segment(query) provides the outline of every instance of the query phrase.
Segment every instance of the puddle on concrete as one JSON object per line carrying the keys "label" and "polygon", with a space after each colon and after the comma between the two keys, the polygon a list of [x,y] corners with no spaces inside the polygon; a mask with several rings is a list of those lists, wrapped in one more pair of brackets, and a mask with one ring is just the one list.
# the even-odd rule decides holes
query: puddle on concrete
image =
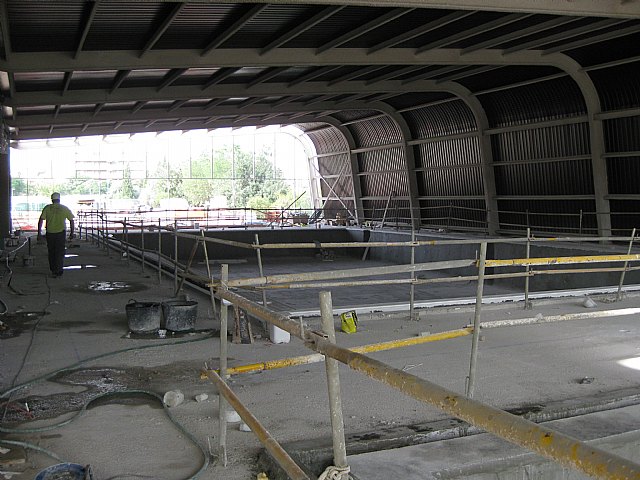
{"label": "puddle on concrete", "polygon": [[90,268],[97,268],[97,266],[95,265],[86,264],[83,264],[79,265],[72,265],[63,267],[64,270],[76,270]]}
{"label": "puddle on concrete", "polygon": [[[116,393],[125,390],[143,390],[156,392],[161,398],[168,390],[179,388],[185,393],[185,402],[194,401],[189,392],[206,393],[211,395],[216,389],[211,383],[200,380],[200,372],[204,365],[202,360],[172,362],[167,365],[151,367],[129,367],[125,368],[97,367],[62,372],[50,379],[51,382],[85,388],[82,392],[60,393],[46,396],[34,395],[21,397],[19,392],[14,394],[10,403],[3,405],[4,399],[0,400],[0,420],[6,408],[6,414],[0,424],[9,425],[31,421],[54,418],[64,414],[80,410],[86,403],[103,394],[114,393],[113,397],[109,396],[89,406],[89,409],[100,404],[113,403],[137,405],[148,405],[154,408],[162,408],[161,404],[147,396],[125,395],[120,396]],[[211,358],[207,363],[212,367],[216,360]]]}
{"label": "puddle on concrete", "polygon": [[92,281],[86,284],[79,284],[73,285],[73,290],[76,291],[91,293],[99,293],[112,294],[134,292],[142,291],[148,288],[146,285],[139,283],[116,281]]}

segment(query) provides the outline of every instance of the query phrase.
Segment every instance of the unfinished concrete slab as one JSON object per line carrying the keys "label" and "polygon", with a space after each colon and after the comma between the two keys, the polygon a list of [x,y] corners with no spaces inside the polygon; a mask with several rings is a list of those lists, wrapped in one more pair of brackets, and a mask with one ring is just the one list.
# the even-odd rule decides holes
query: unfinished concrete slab
{"label": "unfinished concrete slab", "polygon": [[[144,273],[136,261],[82,239],[69,249],[68,267],[95,264],[95,268],[69,268],[61,279],[47,278],[45,246],[34,246],[35,264],[25,267],[18,259],[2,277],[1,298],[8,308],[2,319],[9,327],[2,332],[0,355],[0,388],[4,393],[13,386],[44,377],[1,398],[3,438],[35,444],[57,454],[63,460],[93,465],[96,478],[142,475],[165,479],[195,478],[236,480],[254,478],[261,471],[257,459],[262,447],[252,434],[230,425],[227,439],[229,466],[209,464],[217,455],[218,427],[218,397],[212,384],[199,378],[203,366],[217,368],[219,360],[218,320],[214,320],[209,296],[187,289],[188,296],[199,303],[195,332],[178,335],[139,337],[129,335],[125,306],[132,299],[162,302],[175,296],[173,279],[164,274],[161,280],[148,264]],[[592,311],[613,311],[600,318],[486,330],[480,343],[477,399],[507,409],[543,406],[567,399],[596,397],[608,392],[637,389],[637,374],[633,361],[638,358],[638,315],[616,315],[615,310],[638,307],[638,297],[631,294],[614,303],[615,295],[595,296],[596,309],[586,309],[581,297],[536,301],[530,311],[517,302],[483,306],[482,321],[535,317]],[[302,442],[310,447],[324,445],[331,436],[324,366],[320,363],[230,377],[229,385],[277,440],[288,446]],[[426,422],[453,421],[436,409],[406,397],[346,367],[340,367],[345,427],[350,442],[373,442],[375,435],[402,437],[401,428],[420,434]],[[466,326],[474,316],[471,305],[422,309],[417,320],[409,320],[407,312],[391,313],[374,310],[360,315],[358,333],[348,335],[337,331],[337,344],[350,347],[440,332]],[[470,335],[456,339],[370,354],[374,358],[463,394],[469,369]],[[289,344],[275,345],[256,329],[253,345],[229,344],[230,367],[309,354],[310,350],[296,337]],[[157,398],[146,393],[100,395],[132,390],[149,392],[160,397],[174,388],[184,393],[185,402],[165,412]],[[21,478],[30,478],[55,460],[29,449]],[[294,306],[316,302],[318,290],[291,291],[286,299]],[[78,418],[62,426],[52,427],[78,413],[88,401],[90,407]],[[311,316],[303,319],[306,328],[318,329],[320,320]],[[195,444],[168,419],[169,412],[195,440]],[[295,262],[300,271],[317,267],[316,258],[307,263]],[[356,294],[344,297],[352,304],[359,302]],[[42,427],[48,430],[29,432],[12,431]],[[206,392],[208,400],[197,402],[195,397]],[[380,297],[372,293],[363,304]],[[457,286],[447,296],[458,296]]]}

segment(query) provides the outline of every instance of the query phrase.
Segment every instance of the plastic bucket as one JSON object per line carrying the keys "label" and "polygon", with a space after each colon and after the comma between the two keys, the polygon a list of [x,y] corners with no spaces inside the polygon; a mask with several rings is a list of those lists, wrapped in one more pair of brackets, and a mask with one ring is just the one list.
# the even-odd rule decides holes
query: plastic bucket
{"label": "plastic bucket", "polygon": [[139,302],[132,300],[126,306],[126,313],[128,322],[129,330],[135,333],[155,333],[160,328],[161,316],[161,307],[160,303],[146,302]]}
{"label": "plastic bucket", "polygon": [[189,331],[194,329],[196,320],[198,303],[196,301],[174,300],[162,302],[162,307],[165,323],[165,329],[176,332]]}
{"label": "plastic bucket", "polygon": [[62,464],[53,465],[38,473],[34,480],[83,480],[86,478],[93,478],[90,472],[86,472],[86,468],[82,465],[70,463],[60,463]]}

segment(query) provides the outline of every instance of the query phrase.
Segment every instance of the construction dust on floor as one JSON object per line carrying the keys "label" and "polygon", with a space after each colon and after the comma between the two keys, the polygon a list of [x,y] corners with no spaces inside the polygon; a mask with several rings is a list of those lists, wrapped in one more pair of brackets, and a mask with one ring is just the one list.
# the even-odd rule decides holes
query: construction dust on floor
{"label": "construction dust on floor", "polygon": [[[199,303],[194,331],[165,335],[130,335],[125,308],[130,300],[161,303],[176,297],[174,279],[151,269],[91,242],[77,240],[63,277],[49,279],[44,245],[33,247],[34,262],[8,261],[0,292],[4,310],[0,340],[1,439],[0,474],[6,478],[31,479],[48,466],[64,462],[91,466],[94,479],[151,478],[167,480],[192,478],[237,480],[254,479],[268,468],[260,442],[238,422],[227,425],[227,466],[219,463],[218,395],[215,386],[199,374],[205,368],[219,368],[219,327],[209,295],[197,290],[184,290],[188,298]],[[638,307],[639,298],[631,294],[614,303],[611,295],[593,296],[596,306],[588,310],[611,310],[605,317],[485,330],[480,340],[475,399],[543,422],[554,418],[542,413],[563,410],[578,413],[584,404],[618,408],[639,402],[638,377],[640,351],[638,315],[616,315],[616,310]],[[436,465],[420,471],[453,476],[453,469],[468,477],[496,467],[503,456],[511,461],[520,454],[502,454],[497,446],[491,461],[482,465],[483,452],[473,450],[484,443],[469,425],[341,365],[339,369],[348,452],[353,461],[352,474],[357,479],[398,478],[384,450],[443,439],[448,435],[466,437],[464,446],[446,446],[447,451],[462,449],[475,460],[464,465]],[[227,384],[278,441],[316,477],[331,459],[331,430],[325,369],[322,362],[232,376]],[[456,305],[420,310],[416,321],[405,313],[359,312],[356,334],[341,333],[339,311],[335,312],[337,343],[347,348],[465,328],[474,319],[473,306]],[[463,395],[469,370],[470,335],[368,355]],[[298,338],[282,344],[271,343],[266,329],[256,324],[252,344],[228,343],[230,368],[306,355],[311,352]],[[524,310],[521,301],[484,306],[482,321],[544,317],[585,311],[584,296],[553,300],[535,301],[532,310]],[[317,308],[318,290],[279,292],[272,303],[288,310]],[[337,297],[341,309],[391,300],[383,288],[356,298],[353,292]],[[169,409],[162,404],[167,392],[180,392],[182,400]],[[449,297],[474,296],[472,283],[465,290],[450,286]],[[636,411],[631,408],[617,418],[635,428]],[[611,427],[612,418],[602,430],[602,436],[633,434]],[[320,318],[309,316],[302,318],[305,328],[319,329]],[[292,262],[284,259],[267,267],[287,272]],[[598,422],[591,422],[585,440],[597,438]],[[243,276],[248,264],[231,265],[232,275]],[[618,453],[638,462],[638,449]],[[408,473],[406,468],[401,478],[432,478]],[[408,458],[440,454],[409,452]],[[297,262],[297,269],[318,267]],[[580,436],[580,429],[570,428],[573,435]],[[89,264],[96,268],[72,268]],[[275,470],[268,478],[279,478]]]}

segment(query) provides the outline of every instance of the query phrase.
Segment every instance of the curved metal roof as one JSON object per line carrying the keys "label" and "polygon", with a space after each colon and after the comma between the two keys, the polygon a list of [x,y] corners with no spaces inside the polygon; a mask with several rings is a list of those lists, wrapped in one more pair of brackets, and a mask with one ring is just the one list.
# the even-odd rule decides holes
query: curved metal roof
{"label": "curved metal roof", "polygon": [[604,64],[637,70],[640,50],[640,2],[616,1],[582,2],[478,0],[425,2],[356,1],[290,2],[139,1],[91,0],[3,0],[0,4],[1,51],[0,67],[4,117],[14,139],[121,133],[320,121],[331,115],[348,120],[351,110],[365,111],[382,102],[397,111],[438,100],[463,88],[473,95],[503,89],[515,84],[530,85],[545,79],[574,75],[583,65],[597,72]]}

